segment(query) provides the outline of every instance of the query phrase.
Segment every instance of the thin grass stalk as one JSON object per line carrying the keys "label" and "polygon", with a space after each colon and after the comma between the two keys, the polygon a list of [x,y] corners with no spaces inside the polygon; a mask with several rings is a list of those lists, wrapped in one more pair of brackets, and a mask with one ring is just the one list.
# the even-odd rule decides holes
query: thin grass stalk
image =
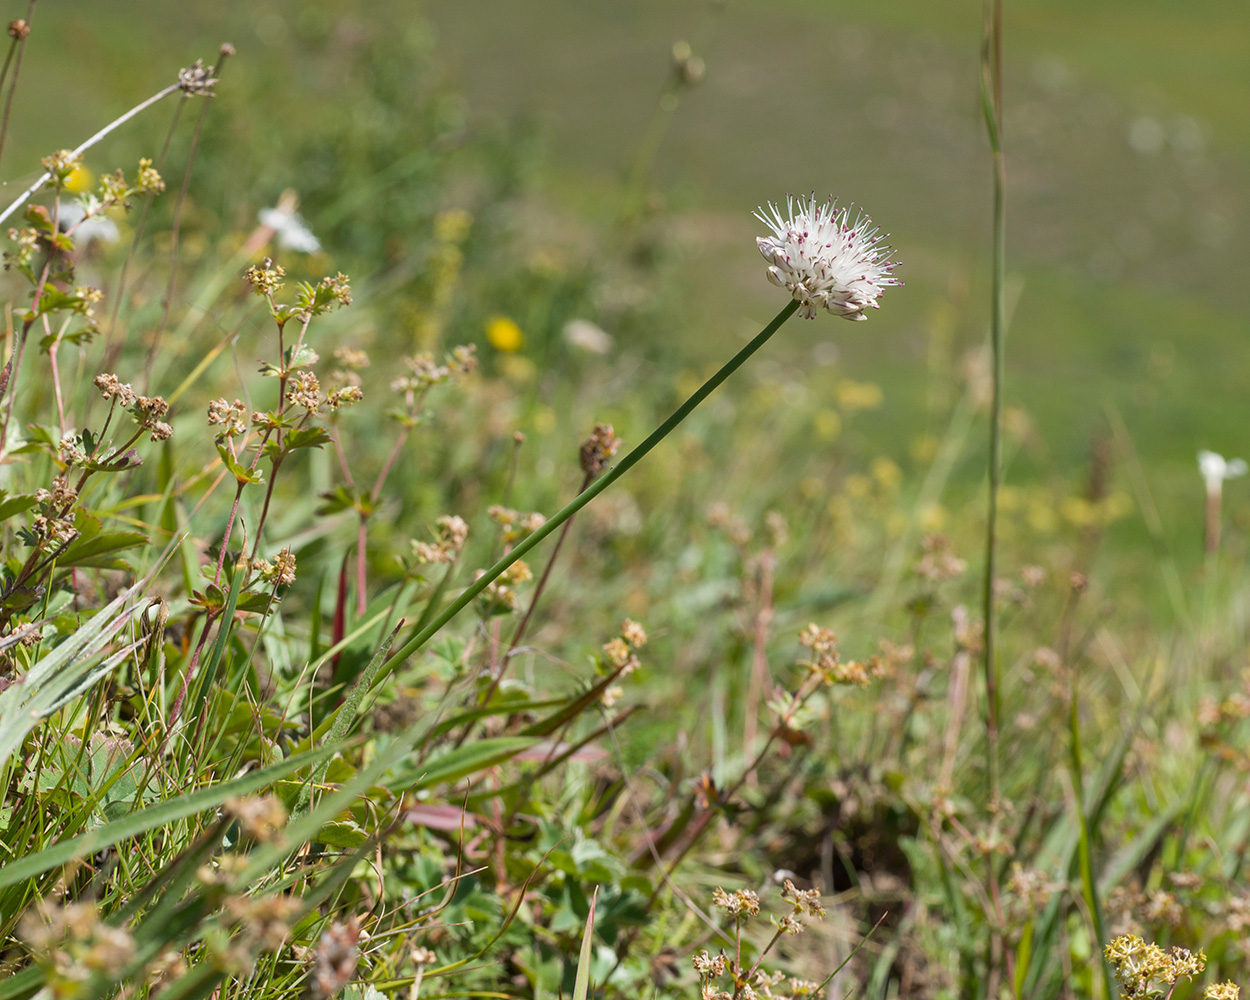
{"label": "thin grass stalk", "polygon": [[[138,215],[129,249],[120,269],[114,294],[101,370],[112,371],[124,341],[118,337],[118,325],[129,269],[145,233],[147,220],[155,197],[155,192],[149,192],[145,198]],[[177,102],[162,147],[155,164],[158,173],[163,171],[169,148],[183,109],[191,96],[184,94],[182,99]]]}
{"label": "thin grass stalk", "polygon": [[[997,572],[997,528],[998,498],[1002,466],[1002,395],[1005,369],[1004,344],[1006,309],[1005,282],[1005,166],[1002,144],[1003,117],[1002,68],[1002,0],[986,0],[981,67],[982,105],[993,162],[993,242],[991,327],[992,381],[989,452],[989,476],[983,590],[985,709],[988,809],[992,817],[997,817],[1001,791],[999,754],[1000,676],[998,661],[995,583]],[[981,985],[988,997],[997,996],[1004,970],[1008,981],[1014,981],[1012,953],[1007,949],[993,855],[986,856],[986,884],[993,911],[993,926],[986,942],[988,974]]]}
{"label": "thin grass stalk", "polygon": [[1074,677],[1069,719],[1070,733],[1070,749],[1073,786],[1078,825],[1078,860],[1082,896],[1090,915],[1091,929],[1095,937],[1097,961],[1102,973],[1103,996],[1110,998],[1115,996],[1110,970],[1101,953],[1102,946],[1107,940],[1103,923],[1097,883],[1093,873],[1091,844],[1085,802],[1082,771],[1083,767],[1079,720],[1079,691]]}
{"label": "thin grass stalk", "polygon": [[[29,33],[29,27],[37,0],[30,0],[25,19],[26,35],[21,37],[14,33],[14,43],[10,53],[13,57],[13,76],[10,83],[3,113],[3,118],[0,122],[0,155],[1,157],[7,136],[12,107],[21,66],[25,45],[25,39]],[[9,64],[6,59],[4,74],[0,78],[7,75]]]}
{"label": "thin grass stalk", "polygon": [[[168,282],[164,298],[162,318],[149,350],[145,371],[145,383],[149,382],[163,333],[167,330],[169,317],[175,295],[180,244],[179,238],[182,215],[186,202],[195,160],[208,112],[209,100],[204,100],[193,132],[178,196],[174,206],[170,235],[171,239]],[[225,63],[234,50],[229,46],[223,45],[211,74],[214,81],[218,80]]]}
{"label": "thin grass stalk", "polygon": [[987,698],[986,713],[988,789],[992,805],[999,799],[999,673],[997,661],[997,625],[994,586],[997,566],[997,514],[1002,461],[1001,416],[1004,373],[1005,277],[1005,167],[1002,148],[1001,0],[987,0],[984,42],[982,52],[982,102],[994,167],[993,220],[992,309],[991,316],[992,392],[990,424],[989,480],[983,588],[984,647],[984,672]]}
{"label": "thin grass stalk", "polygon": [[440,614],[396,651],[391,660],[397,664],[420,649],[453,618],[466,607],[506,570],[639,462],[681,423],[717,388],[763,346],[798,309],[798,303],[791,300],[763,330],[693,394],[643,442],[629,453],[614,467],[594,482],[547,521],[536,531],[505,553]]}

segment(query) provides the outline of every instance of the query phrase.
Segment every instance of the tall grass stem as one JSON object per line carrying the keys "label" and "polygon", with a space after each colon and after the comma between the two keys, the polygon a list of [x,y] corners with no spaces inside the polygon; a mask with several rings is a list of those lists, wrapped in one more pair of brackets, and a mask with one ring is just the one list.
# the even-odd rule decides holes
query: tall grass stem
{"label": "tall grass stem", "polygon": [[995,597],[995,581],[997,569],[997,514],[1002,462],[1001,417],[1004,374],[1005,278],[1005,168],[1002,145],[1002,41],[1001,0],[987,0],[985,30],[981,64],[982,104],[992,154],[994,178],[993,219],[992,310],[991,314],[992,392],[990,423],[988,505],[986,527],[983,590],[984,646],[984,672],[986,692],[987,776],[991,804],[997,803],[1000,791],[999,762],[999,675],[997,659],[997,627]]}

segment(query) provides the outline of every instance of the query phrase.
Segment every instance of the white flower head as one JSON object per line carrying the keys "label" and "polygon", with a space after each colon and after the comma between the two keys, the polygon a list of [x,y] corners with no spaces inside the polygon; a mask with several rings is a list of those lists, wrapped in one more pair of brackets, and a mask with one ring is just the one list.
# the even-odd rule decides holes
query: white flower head
{"label": "white flower head", "polygon": [[858,214],[852,224],[848,207],[838,210],[834,199],[819,205],[813,195],[797,203],[788,195],[784,218],[780,207],[770,202],[754,215],[772,230],[772,235],[756,238],[761,253],[769,265],[767,275],[772,283],[787,290],[799,304],[803,318],[814,318],[819,307],[849,320],[865,320],[864,310],[878,307],[877,300],[886,286],[902,284],[891,273],[898,263],[890,258],[891,247],[881,244],[884,237],[866,215]]}
{"label": "white flower head", "polygon": [[593,354],[608,354],[614,346],[614,338],[593,322],[582,319],[572,319],[563,328],[563,337],[569,345]]}
{"label": "white flower head", "polygon": [[257,216],[261,225],[274,229],[277,246],[302,253],[316,253],[322,248],[320,242],[310,230],[300,215],[292,210],[285,209],[280,201],[278,207],[262,209]]}
{"label": "white flower head", "polygon": [[1223,481],[1246,474],[1249,467],[1244,459],[1227,460],[1217,453],[1207,450],[1201,450],[1197,453],[1200,472],[1204,480],[1208,494],[1217,494],[1221,492]]}

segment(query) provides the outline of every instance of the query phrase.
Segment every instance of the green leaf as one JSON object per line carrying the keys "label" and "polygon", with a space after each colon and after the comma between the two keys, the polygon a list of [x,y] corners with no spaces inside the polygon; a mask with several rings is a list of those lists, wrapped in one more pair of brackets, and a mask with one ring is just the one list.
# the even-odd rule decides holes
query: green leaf
{"label": "green leaf", "polygon": [[217,444],[217,449],[223,463],[236,479],[240,483],[254,484],[263,482],[263,478],[256,470],[250,470],[237,461],[231,453],[224,440],[219,440]]}
{"label": "green leaf", "polygon": [[598,890],[597,885],[591,899],[580,951],[572,1000],[586,1000],[589,987],[590,968],[593,955],[593,936],[595,917],[595,908]]}
{"label": "green leaf", "polygon": [[337,820],[327,823],[313,836],[312,840],[334,847],[344,849],[353,849],[359,846],[369,838],[367,833],[355,820]]}
{"label": "green leaf", "polygon": [[303,448],[319,448],[331,441],[331,437],[324,428],[317,426],[311,426],[291,431],[284,436],[282,443],[283,452],[288,452]]}
{"label": "green leaf", "polygon": [[38,502],[33,494],[19,494],[10,497],[5,491],[0,490],[0,522],[33,507]]}

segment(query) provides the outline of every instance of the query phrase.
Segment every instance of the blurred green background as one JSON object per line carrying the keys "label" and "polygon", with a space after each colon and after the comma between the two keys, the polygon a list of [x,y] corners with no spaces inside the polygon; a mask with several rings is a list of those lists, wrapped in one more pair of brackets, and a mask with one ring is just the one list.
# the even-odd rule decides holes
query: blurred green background
{"label": "blurred green background", "polygon": [[[733,351],[783,304],[764,279],[751,212],[759,203],[813,190],[864,206],[891,236],[907,287],[889,292],[869,323],[795,322],[694,430],[710,436],[744,406],[761,436],[785,435],[784,470],[755,468],[768,494],[827,480],[831,491],[875,454],[894,460],[917,485],[987,335],[990,167],[977,90],[982,7],[972,2],[850,4],[825,0],[594,0],[181,4],[101,0],[90,5],[37,6],[19,96],[42,112],[15,118],[3,163],[12,185],[33,176],[39,154],[76,142],[166,82],[175,68],[234,43],[192,183],[189,222],[205,245],[254,225],[255,213],[292,187],[333,263],[363,288],[399,291],[423,279],[418,265],[434,213],[460,203],[493,205],[466,251],[487,275],[496,234],[506,232],[530,256],[477,283],[445,339],[484,342],[483,317],[513,314],[528,336],[527,356],[541,371],[516,419],[526,431],[570,437],[607,409],[635,442],[693,379]],[[1012,410],[1007,483],[1079,495],[1092,475],[1110,476],[1116,492],[1159,506],[1162,546],[1191,574],[1201,565],[1202,490],[1194,456],[1199,447],[1244,454],[1250,402],[1242,348],[1250,305],[1244,239],[1250,172],[1250,14],[1240,3],[1030,2],[1005,3],[1010,302],[1007,401]],[[616,338],[616,354],[601,362],[606,404],[546,391],[584,373],[558,340],[566,319],[588,313]],[[1140,581],[1157,590],[1147,523],[1136,510],[1113,524],[1107,585]],[[99,165],[130,161],[163,139],[168,110],[126,128],[90,158]],[[946,505],[980,502],[982,422],[976,424],[954,467]],[[679,39],[707,63],[706,79],[656,118]],[[835,425],[823,405],[850,381],[880,385],[883,405]],[[642,208],[627,227],[619,222],[640,148],[668,117],[638,189]],[[715,500],[726,469],[694,469],[687,488],[703,506]],[[1233,548],[1248,525],[1245,481],[1228,488]],[[1124,438],[1091,464],[1120,420],[1142,463],[1136,471]],[[404,323],[402,305],[378,322]]]}

